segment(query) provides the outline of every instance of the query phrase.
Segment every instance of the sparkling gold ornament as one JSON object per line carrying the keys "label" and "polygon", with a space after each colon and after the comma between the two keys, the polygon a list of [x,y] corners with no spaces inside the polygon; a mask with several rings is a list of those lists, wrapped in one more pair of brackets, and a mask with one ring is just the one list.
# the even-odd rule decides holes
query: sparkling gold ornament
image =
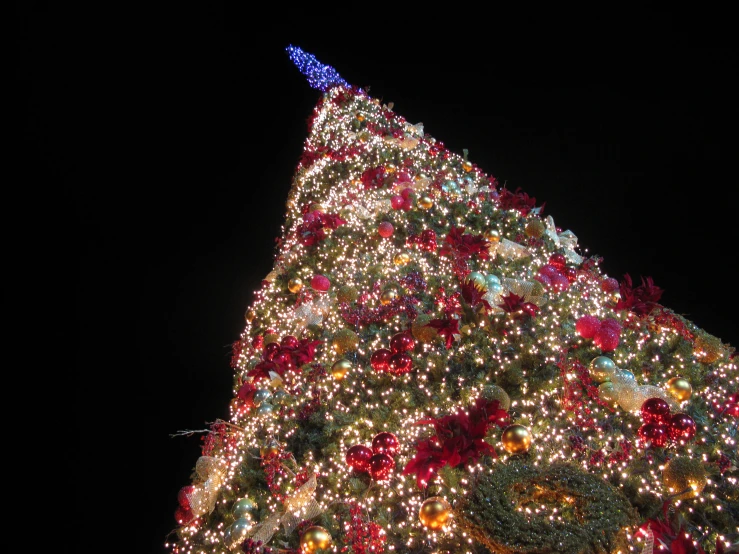
{"label": "sparkling gold ornament", "polygon": [[538,219],[532,219],[526,224],[525,229],[525,233],[527,237],[535,238],[539,238],[543,235],[546,230],[546,225],[542,220]]}
{"label": "sparkling gold ornament", "polygon": [[501,437],[501,440],[506,451],[507,451],[511,454],[518,454],[528,452],[532,439],[530,431],[522,425],[518,424],[514,424],[507,427],[504,431]]}
{"label": "sparkling gold ornament", "polygon": [[611,380],[611,379],[619,369],[613,360],[606,356],[597,356],[590,361],[589,368],[589,374],[594,380],[600,383]]}
{"label": "sparkling gold ornament", "polygon": [[337,361],[333,364],[331,369],[331,373],[334,379],[338,380],[342,380],[350,370],[352,366],[351,361],[344,359],[342,359]]}
{"label": "sparkling gold ornament", "polygon": [[281,450],[280,443],[275,440],[270,440],[264,445],[260,448],[260,456],[263,458],[278,455]]}
{"label": "sparkling gold ornament", "polygon": [[332,339],[332,346],[335,352],[341,355],[343,355],[348,352],[356,350],[359,345],[359,336],[353,331],[347,328],[338,330]]}
{"label": "sparkling gold ornament", "polygon": [[485,239],[489,241],[491,243],[498,243],[500,240],[500,233],[495,229],[489,229],[485,230],[484,235]]}
{"label": "sparkling gold ornament", "polygon": [[411,259],[409,254],[405,252],[400,252],[402,253],[398,253],[394,258],[394,261],[395,265],[404,265],[409,263]]}
{"label": "sparkling gold ornament", "polygon": [[712,363],[718,360],[724,353],[721,341],[716,337],[706,334],[699,334],[696,338],[694,344],[694,352],[699,361],[703,363]]}
{"label": "sparkling gold ornament", "polygon": [[320,526],[312,526],[307,528],[300,539],[300,548],[302,553],[309,554],[322,550],[330,548],[332,542],[332,538],[329,532],[324,528]]}
{"label": "sparkling gold ornament", "polygon": [[393,302],[397,298],[398,294],[395,289],[387,289],[381,293],[380,300],[381,305],[387,305]]}
{"label": "sparkling gold ornament", "polygon": [[666,387],[669,394],[678,401],[681,402],[689,400],[692,395],[692,386],[688,380],[680,377],[674,377],[668,380]]}
{"label": "sparkling gold ornament", "polygon": [[301,279],[297,278],[294,278],[289,280],[288,285],[288,290],[292,293],[298,293],[302,288],[303,287],[303,283]]}
{"label": "sparkling gold ornament", "polygon": [[445,498],[438,496],[427,498],[423,503],[419,511],[419,520],[424,526],[430,529],[437,530],[443,528],[453,516],[453,512],[451,506]]}
{"label": "sparkling gold ornament", "polygon": [[253,322],[256,317],[256,314],[254,310],[250,309],[245,312],[245,319],[248,323]]}
{"label": "sparkling gold ornament", "polygon": [[430,209],[433,205],[433,199],[428,196],[422,196],[418,199],[417,203],[417,207],[421,209],[426,210]]}
{"label": "sparkling gold ornament", "polygon": [[691,458],[687,456],[675,456],[668,461],[663,471],[663,482],[669,494],[676,499],[687,499],[696,497],[702,492],[707,483],[707,477],[704,465],[700,458]]}
{"label": "sparkling gold ornament", "polygon": [[490,384],[485,386],[482,394],[485,399],[490,400],[498,400],[500,409],[507,411],[509,410],[511,403],[510,397],[502,387],[494,384]]}
{"label": "sparkling gold ornament", "polygon": [[341,285],[337,290],[336,298],[339,303],[350,303],[354,301],[358,298],[358,293],[357,289],[349,285]]}
{"label": "sparkling gold ornament", "polygon": [[468,161],[464,161],[462,165],[462,167],[465,172],[469,172],[473,169],[473,165],[472,163]]}
{"label": "sparkling gold ornament", "polygon": [[357,114],[356,117],[357,120],[360,121],[360,122],[365,120],[365,116],[361,114]]}
{"label": "sparkling gold ornament", "polygon": [[423,343],[431,343],[438,335],[438,331],[435,327],[425,326],[433,320],[432,316],[425,314],[419,314],[414,321],[412,325],[412,335],[418,340]]}

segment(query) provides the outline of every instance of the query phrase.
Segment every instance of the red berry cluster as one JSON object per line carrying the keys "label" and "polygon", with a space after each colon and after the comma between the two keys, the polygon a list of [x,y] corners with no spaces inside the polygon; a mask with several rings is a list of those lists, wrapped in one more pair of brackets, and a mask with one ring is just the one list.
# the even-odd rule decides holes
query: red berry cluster
{"label": "red berry cluster", "polygon": [[407,352],[411,350],[415,347],[415,340],[409,331],[404,331],[395,334],[390,341],[390,349],[383,348],[379,349],[372,354],[370,358],[371,365],[374,370],[380,372],[386,372],[395,375],[401,375],[412,371],[413,360]]}
{"label": "red berry cluster", "polygon": [[389,432],[380,432],[373,438],[371,448],[361,444],[350,447],[347,452],[345,458],[348,465],[356,471],[360,472],[367,473],[374,479],[378,481],[386,480],[390,475],[395,466],[394,456],[398,453],[399,445],[397,437],[393,434]]}
{"label": "red berry cluster", "polygon": [[647,446],[664,447],[671,441],[676,444],[684,444],[691,440],[696,434],[696,425],[693,419],[687,414],[678,412],[672,414],[668,403],[662,398],[654,397],[646,400],[642,405],[640,411],[643,423],[638,430],[639,437]]}
{"label": "red berry cluster", "polygon": [[618,345],[620,340],[621,324],[617,319],[608,317],[601,319],[592,315],[584,315],[577,320],[576,325],[576,330],[579,335],[584,338],[593,339],[594,344],[604,352],[613,351]]}
{"label": "red berry cluster", "polygon": [[539,268],[537,274],[534,278],[550,289],[557,292],[561,292],[568,289],[571,283],[577,280],[578,273],[576,268],[566,265],[566,257],[561,253],[555,253],[550,256],[548,263]]}

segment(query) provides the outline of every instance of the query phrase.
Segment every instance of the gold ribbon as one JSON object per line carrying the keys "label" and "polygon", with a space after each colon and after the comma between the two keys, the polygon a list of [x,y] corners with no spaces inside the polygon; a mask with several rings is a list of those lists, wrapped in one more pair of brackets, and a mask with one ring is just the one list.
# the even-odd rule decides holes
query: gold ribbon
{"label": "gold ribbon", "polygon": [[523,297],[524,302],[529,302],[539,306],[543,305],[546,302],[544,296],[534,294],[535,289],[542,290],[539,283],[535,282],[511,278],[501,278],[501,283],[504,288],[520,297]]}
{"label": "gold ribbon", "polygon": [[572,231],[568,230],[558,233],[557,232],[552,215],[546,217],[545,222],[546,228],[545,232],[554,242],[556,246],[564,249],[564,253],[568,260],[575,264],[580,264],[585,259],[574,250],[577,246],[578,238]]}
{"label": "gold ribbon", "polygon": [[299,488],[284,502],[285,510],[281,512],[277,511],[271,514],[268,518],[251,529],[249,533],[255,541],[261,541],[266,545],[282,524],[286,534],[290,534],[301,521],[315,518],[323,511],[314,496],[317,485],[316,477],[313,473],[308,481]]}
{"label": "gold ribbon", "polygon": [[495,253],[499,254],[503,257],[509,259],[515,259],[530,256],[531,254],[527,247],[518,243],[509,240],[505,238],[503,238],[497,243],[492,243],[490,250],[494,249]]}
{"label": "gold ribbon", "polygon": [[197,516],[214,511],[218,493],[226,476],[226,471],[221,460],[215,457],[201,456],[196,463],[196,472],[203,481],[195,485],[192,492],[186,495],[192,512]]}

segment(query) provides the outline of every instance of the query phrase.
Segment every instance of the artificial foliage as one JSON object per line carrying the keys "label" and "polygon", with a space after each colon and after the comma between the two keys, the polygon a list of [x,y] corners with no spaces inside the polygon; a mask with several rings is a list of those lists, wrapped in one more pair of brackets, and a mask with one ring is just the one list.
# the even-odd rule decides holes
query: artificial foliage
{"label": "artificial foliage", "polygon": [[660,303],[663,290],[650,277],[610,276],[601,271],[601,258],[582,256],[579,236],[557,227],[543,204],[519,188],[509,189],[463,154],[456,153],[393,110],[292,45],[287,53],[320,94],[287,199],[285,218],[272,267],[245,313],[246,327],[233,345],[234,380],[228,419],[210,422],[190,482],[182,485],[167,546],[175,554],[340,552],[353,553],[596,553],[619,552],[725,553],[738,551],[739,503],[736,444],[739,390],[735,349]]}

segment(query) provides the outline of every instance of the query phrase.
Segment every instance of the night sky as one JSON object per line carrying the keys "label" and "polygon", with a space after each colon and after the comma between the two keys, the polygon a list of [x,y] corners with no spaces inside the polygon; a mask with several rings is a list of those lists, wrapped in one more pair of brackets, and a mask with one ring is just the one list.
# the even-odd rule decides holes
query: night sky
{"label": "night sky", "polygon": [[199,452],[199,438],[170,437],[181,430],[202,429],[215,418],[227,418],[232,384],[230,345],[240,337],[246,308],[272,265],[288,192],[307,133],[307,122],[319,97],[284,52],[289,43],[303,48],[412,122],[456,153],[468,150],[470,160],[512,190],[520,188],[541,202],[558,227],[575,232],[582,252],[603,256],[603,270],[611,276],[651,277],[664,291],[661,302],[727,343],[737,343],[737,198],[736,89],[731,77],[735,51],[705,47],[678,22],[660,15],[596,17],[584,27],[565,13],[511,19],[495,10],[489,20],[464,12],[419,19],[376,4],[371,19],[356,15],[326,20],[328,9],[271,7],[271,17],[217,3],[199,10],[187,3],[162,9],[69,13],[31,3],[20,19],[20,89],[25,98],[25,163],[28,179],[60,184],[74,217],[67,251],[74,254],[76,289],[76,434],[67,447],[69,462],[89,486],[76,490],[80,521],[69,539],[91,552],[95,541],[106,541],[96,552],[162,553],[166,534],[173,529],[177,490],[188,483]]}

